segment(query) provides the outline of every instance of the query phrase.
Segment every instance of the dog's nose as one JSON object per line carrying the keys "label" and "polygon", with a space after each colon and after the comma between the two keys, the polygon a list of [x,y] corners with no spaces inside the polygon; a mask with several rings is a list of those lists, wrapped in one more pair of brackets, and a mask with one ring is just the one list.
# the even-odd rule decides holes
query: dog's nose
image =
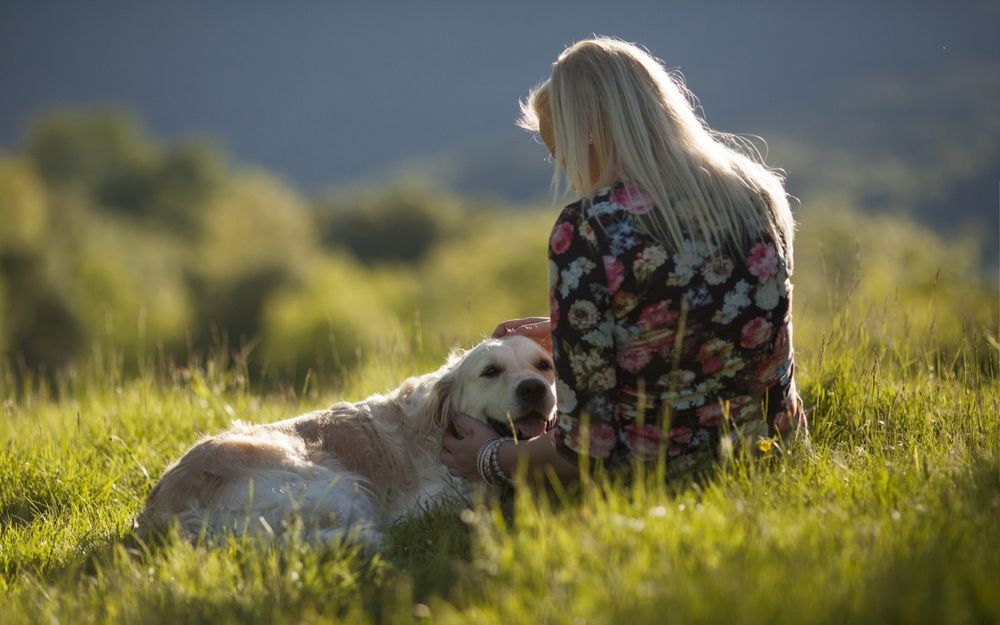
{"label": "dog's nose", "polygon": [[526,402],[534,403],[539,401],[546,395],[548,388],[547,384],[541,380],[532,378],[521,381],[518,385],[516,389],[517,396],[522,400]]}

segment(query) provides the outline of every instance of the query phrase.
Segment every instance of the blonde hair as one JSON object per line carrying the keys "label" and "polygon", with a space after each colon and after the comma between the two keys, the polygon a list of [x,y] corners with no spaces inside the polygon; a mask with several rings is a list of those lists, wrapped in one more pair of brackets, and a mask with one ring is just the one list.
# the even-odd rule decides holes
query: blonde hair
{"label": "blonde hair", "polygon": [[[550,78],[532,90],[521,104],[522,115],[517,124],[530,132],[541,132],[540,123],[552,128],[556,166],[552,183],[558,196],[562,175],[582,198],[591,198],[597,188],[619,177],[630,179],[651,196],[658,208],[643,215],[643,224],[653,238],[674,249],[681,249],[687,239],[729,248],[739,254],[745,249],[745,242],[764,233],[772,237],[791,274],[794,223],[780,174],[764,165],[759,154],[747,140],[711,130],[695,112],[695,101],[680,75],[669,72],[660,61],[636,45],[606,36],[577,42],[563,51],[553,66]],[[591,146],[598,162],[591,163]]]}

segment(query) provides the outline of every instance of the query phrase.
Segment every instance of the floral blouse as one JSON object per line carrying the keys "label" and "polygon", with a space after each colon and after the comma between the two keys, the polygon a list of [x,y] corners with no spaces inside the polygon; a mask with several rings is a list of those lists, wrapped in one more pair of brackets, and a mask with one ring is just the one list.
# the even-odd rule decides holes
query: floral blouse
{"label": "floral blouse", "polygon": [[635,183],[623,182],[599,190],[591,202],[579,201],[564,208],[553,229],[549,247],[550,299],[553,346],[558,395],[557,447],[573,461],[583,452],[612,468],[665,456],[671,475],[714,462],[721,438],[747,441],[764,452],[778,443],[776,436],[806,422],[793,380],[791,286],[784,262],[770,239],[752,241],[741,258],[702,243],[689,243],[679,250],[668,249],[642,231],[637,217],[653,208],[653,201]]}

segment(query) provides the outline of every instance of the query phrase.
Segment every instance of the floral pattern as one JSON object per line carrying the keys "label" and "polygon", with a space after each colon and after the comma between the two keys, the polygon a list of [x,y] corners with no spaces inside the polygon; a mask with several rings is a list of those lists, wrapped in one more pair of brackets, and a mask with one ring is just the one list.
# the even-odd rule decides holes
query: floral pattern
{"label": "floral pattern", "polygon": [[627,465],[637,460],[666,459],[671,472],[686,471],[715,458],[721,438],[750,437],[755,447],[771,449],[770,437],[805,425],[805,416],[795,387],[791,329],[791,286],[784,261],[773,242],[762,237],[747,244],[742,257],[703,243],[687,242],[678,250],[669,250],[646,234],[638,219],[655,207],[650,197],[633,183],[623,181],[599,191],[591,202],[578,201],[563,209],[550,238],[550,301],[558,402],[558,447],[570,459],[583,452],[611,467]]}

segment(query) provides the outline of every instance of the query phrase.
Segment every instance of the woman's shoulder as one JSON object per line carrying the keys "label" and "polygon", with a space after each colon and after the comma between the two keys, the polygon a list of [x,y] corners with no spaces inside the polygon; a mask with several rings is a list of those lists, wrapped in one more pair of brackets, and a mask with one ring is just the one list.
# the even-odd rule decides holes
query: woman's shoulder
{"label": "woman's shoulder", "polygon": [[584,200],[579,200],[571,205],[582,217],[594,219],[599,221],[611,217],[623,217],[647,212],[653,208],[655,204],[650,196],[631,180],[626,178],[600,188],[594,192],[591,198]]}
{"label": "woman's shoulder", "polygon": [[605,231],[609,225],[615,222],[632,220],[636,215],[649,210],[653,205],[651,199],[626,178],[596,190],[591,196],[579,199],[564,206],[557,220],[557,224],[568,222],[576,226],[588,225]]}
{"label": "woman's shoulder", "polygon": [[[654,198],[630,178],[624,178],[597,190],[588,198],[579,199],[565,206],[557,222],[564,231],[572,227],[575,234],[582,235],[596,247],[607,248],[606,253],[615,257],[633,255],[650,246],[662,249],[679,264],[695,266],[727,258],[738,266],[778,263],[783,266],[784,260],[778,252],[779,246],[767,232],[748,232],[737,242],[723,242],[708,240],[698,235],[701,231],[697,224],[681,219],[679,225],[683,237],[678,244],[651,233],[645,215],[657,208]],[[684,203],[682,199],[678,199],[679,205]]]}

